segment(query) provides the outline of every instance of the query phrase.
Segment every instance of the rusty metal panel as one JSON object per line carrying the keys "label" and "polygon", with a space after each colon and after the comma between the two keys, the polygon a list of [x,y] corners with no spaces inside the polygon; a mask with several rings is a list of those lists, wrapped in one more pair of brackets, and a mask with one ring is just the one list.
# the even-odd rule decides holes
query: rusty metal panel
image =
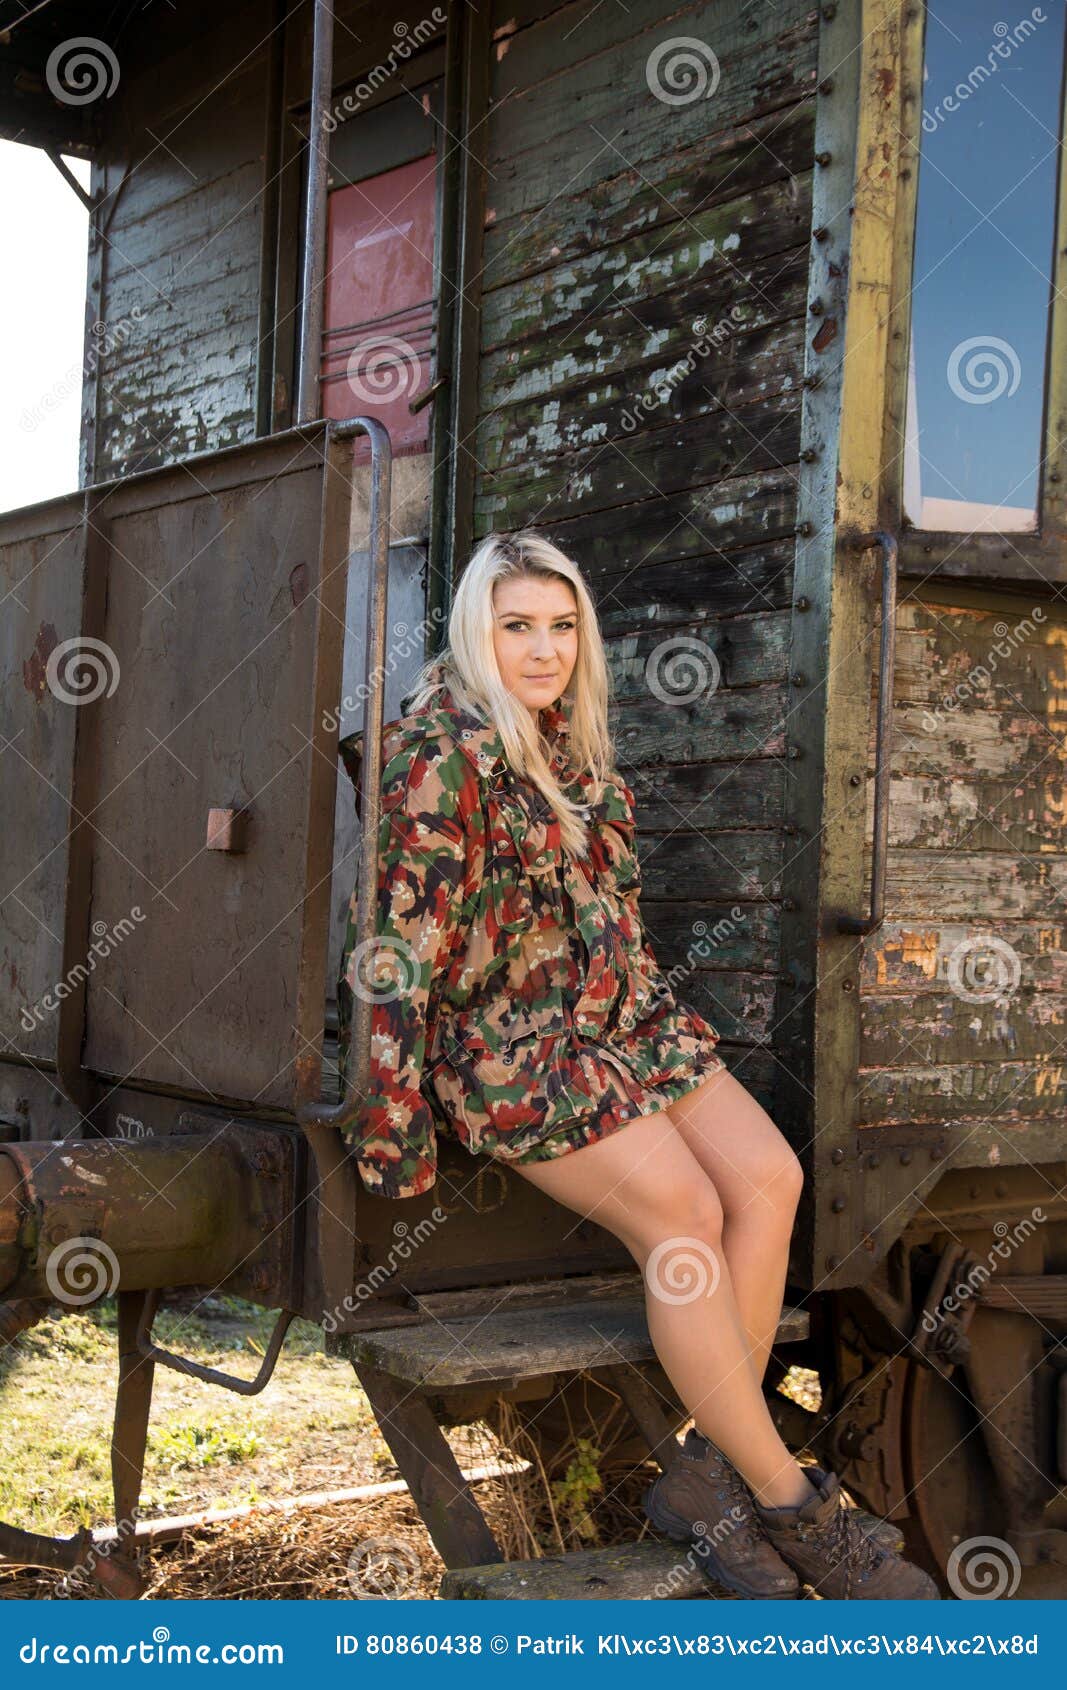
{"label": "rusty metal panel", "polygon": [[0,782],[3,794],[3,824],[0,828],[0,1028],[4,1052],[50,1063],[55,1060],[59,1007],[54,995],[61,974],[68,809],[72,786],[76,715],[60,695],[86,682],[87,670],[72,674],[65,647],[80,630],[84,551],[81,494],[77,494],[0,516],[0,595],[4,607],[0,622]]}
{"label": "rusty metal panel", "polygon": [[[4,897],[4,937],[28,935],[14,961],[29,968],[24,994],[56,981],[62,918],[62,862],[76,716],[79,810],[69,880],[92,884],[85,911],[85,948],[100,942],[83,986],[87,1001],[81,1063],[99,1074],[246,1105],[289,1108],[318,1093],[336,774],[328,708],[339,697],[352,451],[318,424],[92,490],[90,532],[97,579],[92,633],[108,679],[93,703],[27,698],[5,722],[42,764],[39,775],[21,774],[16,794],[22,826],[5,830],[5,893],[41,859],[40,911],[54,935],[49,946]],[[29,630],[51,616],[59,635],[79,638],[77,536],[68,528],[66,573],[58,550],[52,601],[41,598],[50,577],[40,568],[23,589],[33,614],[5,618],[5,631],[22,628],[18,652],[6,653],[7,695],[15,656],[34,659]],[[46,549],[52,534],[18,544],[17,533],[4,553],[10,572]],[[225,850],[208,820],[215,809],[240,813]]]}

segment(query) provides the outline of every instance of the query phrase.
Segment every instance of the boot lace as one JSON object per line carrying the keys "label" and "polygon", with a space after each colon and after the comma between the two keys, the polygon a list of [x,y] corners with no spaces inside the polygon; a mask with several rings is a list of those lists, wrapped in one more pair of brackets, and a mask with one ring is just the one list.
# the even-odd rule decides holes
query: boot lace
{"label": "boot lace", "polygon": [[752,1498],[741,1476],[725,1458],[720,1457],[716,1463],[716,1496],[727,1505],[732,1526],[729,1536],[731,1543],[743,1550],[756,1550],[765,1539],[756,1514]]}
{"label": "boot lace", "polygon": [[854,1585],[858,1584],[885,1559],[885,1554],[862,1529],[855,1510],[840,1503],[827,1523],[816,1527],[800,1524],[799,1534],[814,1541],[827,1556],[831,1568],[840,1567],[844,1569],[846,1584],[845,1599],[852,1597]]}

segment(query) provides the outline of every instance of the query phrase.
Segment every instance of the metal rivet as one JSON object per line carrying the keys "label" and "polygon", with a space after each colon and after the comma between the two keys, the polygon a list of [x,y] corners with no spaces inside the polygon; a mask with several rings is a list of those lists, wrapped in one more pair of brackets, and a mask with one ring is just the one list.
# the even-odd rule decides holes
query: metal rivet
{"label": "metal rivet", "polygon": [[841,1148],[836,1146],[831,1153],[830,1161],[835,1165],[839,1165],[845,1160],[845,1151]]}
{"label": "metal rivet", "polygon": [[846,1199],[839,1195],[833,1198],[831,1202],[831,1211],[836,1214],[842,1213],[846,1206]]}

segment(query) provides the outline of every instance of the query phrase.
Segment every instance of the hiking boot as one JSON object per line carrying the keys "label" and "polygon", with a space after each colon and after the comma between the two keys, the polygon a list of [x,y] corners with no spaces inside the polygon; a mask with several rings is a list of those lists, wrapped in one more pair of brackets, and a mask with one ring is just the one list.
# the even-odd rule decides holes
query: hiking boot
{"label": "hiking boot", "polygon": [[739,1474],[726,1457],[694,1428],[689,1429],[676,1461],[652,1482],[644,1496],[644,1508],[651,1522],[662,1533],[676,1542],[691,1544],[698,1558],[698,1566],[709,1583],[743,1599],[796,1599],[799,1593],[798,1578],[766,1538],[755,1513],[754,1501]]}
{"label": "hiking boot", "polygon": [[941,1599],[934,1580],[863,1529],[856,1517],[857,1511],[844,1505],[837,1477],[817,1467],[807,1467],[804,1473],[818,1493],[799,1508],[768,1509],[756,1502],[756,1512],[771,1543],[794,1570],[821,1597],[831,1599]]}

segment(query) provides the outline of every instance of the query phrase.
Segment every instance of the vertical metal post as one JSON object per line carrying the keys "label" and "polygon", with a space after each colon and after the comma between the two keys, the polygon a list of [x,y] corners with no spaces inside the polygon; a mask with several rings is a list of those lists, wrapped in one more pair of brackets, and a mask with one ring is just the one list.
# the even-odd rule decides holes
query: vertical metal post
{"label": "vertical metal post", "polygon": [[314,0],[313,61],[302,260],[297,423],[306,423],[321,416],[320,376],[324,305],[323,292],[325,264],[327,184],[329,135],[323,126],[332,94],[334,15],[333,0]]}

